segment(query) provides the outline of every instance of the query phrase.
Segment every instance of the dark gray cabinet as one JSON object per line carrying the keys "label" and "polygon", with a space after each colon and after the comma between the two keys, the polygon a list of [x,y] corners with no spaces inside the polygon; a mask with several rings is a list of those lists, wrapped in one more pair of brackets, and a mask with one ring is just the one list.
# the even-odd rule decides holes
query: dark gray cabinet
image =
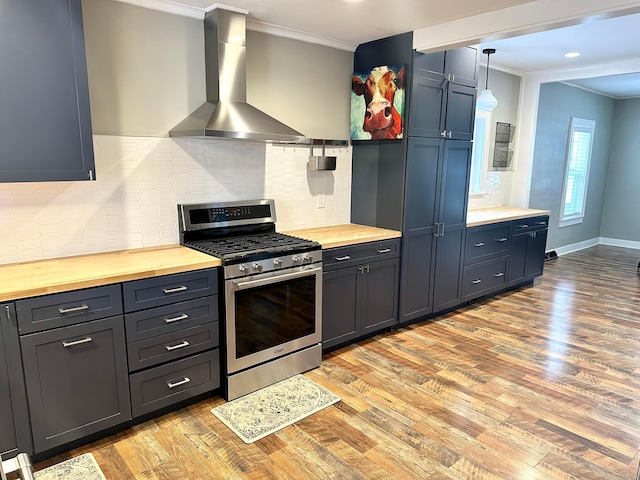
{"label": "dark gray cabinet", "polygon": [[468,195],[471,154],[471,142],[451,141],[415,137],[409,139],[407,162],[404,224],[403,228],[400,315],[400,321],[409,321],[424,315],[444,310],[459,305],[461,298],[461,281],[466,225],[466,212]]}
{"label": "dark gray cabinet", "polygon": [[90,180],[95,178],[95,171],[81,5],[81,0],[1,0],[0,5],[0,75],[0,157],[2,161],[0,168],[0,182]]}
{"label": "dark gray cabinet", "polygon": [[30,428],[22,370],[16,313],[13,303],[0,304],[0,456],[7,458],[13,457],[19,453],[31,454],[32,448],[31,443]]}
{"label": "dark gray cabinet", "polygon": [[542,275],[545,257],[545,252],[548,229],[548,216],[538,216],[512,222],[512,232],[510,262],[508,276],[508,285],[511,286],[531,281],[536,277]]}
{"label": "dark gray cabinet", "polygon": [[123,316],[117,316],[25,335],[20,339],[35,453],[41,452],[127,421],[131,419]]}
{"label": "dark gray cabinet", "polygon": [[195,271],[127,282],[122,284],[127,338],[127,352],[132,414],[134,418],[220,387],[219,338],[217,283],[217,269],[205,269]]}
{"label": "dark gray cabinet", "polygon": [[472,87],[476,87],[478,83],[479,65],[479,59],[477,47],[468,46],[425,54],[419,53],[419,68],[424,71],[434,78]]}
{"label": "dark gray cabinet", "polygon": [[323,348],[329,348],[384,329],[397,324],[399,265],[399,240],[391,240],[362,244],[349,247],[330,249],[323,253],[324,268],[323,281]]}
{"label": "dark gray cabinet", "polygon": [[[466,75],[461,74],[457,75],[445,72],[445,58],[449,51],[430,54],[422,54],[414,51],[412,86],[408,125],[409,136],[416,136],[463,140],[472,140],[473,136],[475,115],[475,105],[477,93],[475,84],[467,77],[475,72],[477,84],[477,62],[475,49],[466,46],[464,51],[468,50],[473,56],[460,55],[455,63]],[[442,59],[441,69],[434,57]],[[458,78],[462,83],[453,82],[453,78]],[[470,62],[466,70],[464,59]]]}
{"label": "dark gray cabinet", "polygon": [[462,299],[466,301],[471,300],[484,296],[502,289],[506,286],[511,244],[511,221],[489,224],[467,228],[464,261]]}

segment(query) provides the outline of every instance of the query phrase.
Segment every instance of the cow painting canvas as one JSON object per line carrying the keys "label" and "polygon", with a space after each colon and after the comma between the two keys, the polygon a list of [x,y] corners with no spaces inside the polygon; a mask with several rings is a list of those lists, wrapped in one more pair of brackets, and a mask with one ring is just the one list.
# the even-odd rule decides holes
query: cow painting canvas
{"label": "cow painting canvas", "polygon": [[379,66],[366,73],[354,73],[352,77],[351,112],[351,118],[350,127],[352,140],[365,140],[398,139],[403,138],[404,130],[404,93],[405,67],[401,66]]}

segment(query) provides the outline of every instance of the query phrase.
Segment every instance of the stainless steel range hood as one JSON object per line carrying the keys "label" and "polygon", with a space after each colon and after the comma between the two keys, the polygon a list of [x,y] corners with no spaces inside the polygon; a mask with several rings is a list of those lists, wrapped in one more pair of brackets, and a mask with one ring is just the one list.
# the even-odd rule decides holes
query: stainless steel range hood
{"label": "stainless steel range hood", "polygon": [[206,14],[204,19],[205,41],[206,95],[207,102],[193,112],[169,132],[170,137],[217,137],[247,140],[304,143],[309,141],[300,133],[247,103],[246,98],[246,29],[245,14],[220,8],[216,8]]}

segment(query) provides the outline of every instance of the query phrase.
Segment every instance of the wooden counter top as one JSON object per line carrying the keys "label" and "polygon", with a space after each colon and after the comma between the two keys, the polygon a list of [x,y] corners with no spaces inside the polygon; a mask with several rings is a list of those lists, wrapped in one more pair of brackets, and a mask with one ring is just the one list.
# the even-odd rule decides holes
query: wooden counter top
{"label": "wooden counter top", "polygon": [[343,246],[346,246],[374,241],[392,239],[401,237],[401,232],[393,230],[354,224],[343,224],[330,226],[296,230],[283,232],[284,233],[316,241],[320,243],[324,249]]}
{"label": "wooden counter top", "polygon": [[134,280],[219,266],[222,262],[215,257],[178,245],[161,246],[126,250],[12,264],[0,265],[0,301],[14,300],[28,297],[61,292]]}
{"label": "wooden counter top", "polygon": [[533,209],[503,206],[491,207],[467,210],[467,227],[471,227],[476,226],[513,220],[535,216],[551,214],[549,210],[543,210]]}

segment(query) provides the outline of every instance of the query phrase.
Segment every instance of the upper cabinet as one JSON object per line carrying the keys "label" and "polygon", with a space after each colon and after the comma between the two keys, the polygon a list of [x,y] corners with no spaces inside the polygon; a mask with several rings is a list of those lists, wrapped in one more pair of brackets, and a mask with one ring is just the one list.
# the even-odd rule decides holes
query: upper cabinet
{"label": "upper cabinet", "polygon": [[413,64],[412,95],[408,122],[410,136],[435,137],[458,140],[472,140],[475,116],[476,90],[478,71],[478,60],[477,49],[470,47],[462,48],[428,54],[414,52]]}
{"label": "upper cabinet", "polygon": [[0,133],[0,182],[95,180],[95,171],[81,4],[81,0],[0,0]]}

